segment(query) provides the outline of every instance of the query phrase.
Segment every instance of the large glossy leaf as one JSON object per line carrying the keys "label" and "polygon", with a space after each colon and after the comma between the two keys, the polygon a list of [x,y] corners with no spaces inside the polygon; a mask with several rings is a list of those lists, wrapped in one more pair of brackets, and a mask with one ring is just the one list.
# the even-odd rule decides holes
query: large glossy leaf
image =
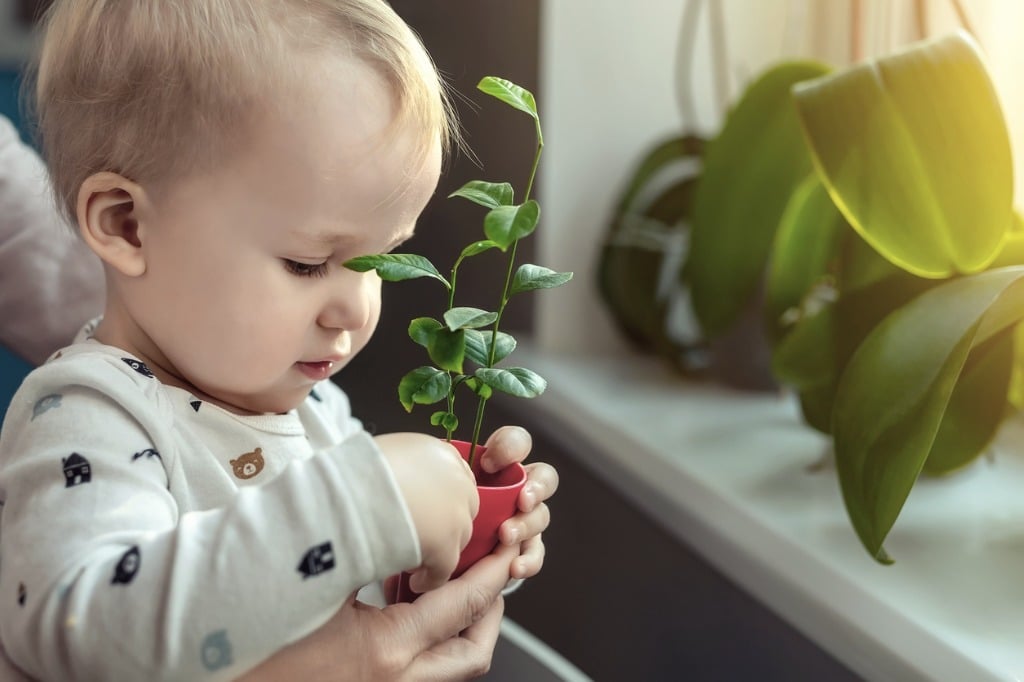
{"label": "large glossy leaf", "polygon": [[794,192],[780,222],[773,244],[767,283],[765,310],[769,330],[773,338],[779,338],[786,329],[782,318],[788,311],[803,306],[809,293],[829,274],[830,265],[836,258],[838,246],[846,228],[846,223],[816,175],[811,174]]}
{"label": "large glossy leaf", "polygon": [[794,189],[813,170],[797,119],[790,91],[794,83],[821,76],[829,67],[813,62],[787,62],[772,68],[750,85],[729,115],[720,134],[708,145],[702,175],[696,191],[690,249],[683,276],[690,285],[694,311],[706,334],[713,337],[727,329],[748,302],[762,280],[770,248],[780,219]]}
{"label": "large glossy leaf", "polygon": [[795,87],[795,100],[818,169],[834,199],[850,223],[886,258],[916,275],[936,278],[982,270],[993,260],[1012,219],[1012,166],[1007,130],[995,92],[972,39],[959,32]]}
{"label": "large glossy leaf", "polygon": [[927,291],[885,318],[859,346],[842,375],[833,412],[833,432],[838,473],[845,505],[856,532],[871,555],[883,562],[891,561],[882,546],[930,452],[970,352],[1017,324],[1024,315],[1024,267],[1017,266],[989,271],[948,281]]}
{"label": "large glossy leaf", "polygon": [[773,348],[772,367],[773,373],[778,380],[800,392],[817,388],[835,381],[837,377],[835,333],[836,325],[834,305],[827,305],[815,313],[803,317],[781,341]]}
{"label": "large glossy leaf", "polygon": [[837,236],[838,257],[830,275],[835,281],[834,301],[816,304],[821,307],[817,311],[806,305],[795,323],[773,348],[773,370],[780,380],[800,391],[802,412],[808,425],[825,433],[832,433],[831,411],[840,378],[855,350],[867,336],[885,317],[939,282],[914,276],[894,266],[879,255],[853,229],[845,229]]}
{"label": "large glossy leaf", "polygon": [[1014,333],[1011,327],[971,350],[955,386],[922,471],[931,474],[945,474],[960,468],[977,458],[991,442],[1005,418],[1008,392],[1014,355]]}

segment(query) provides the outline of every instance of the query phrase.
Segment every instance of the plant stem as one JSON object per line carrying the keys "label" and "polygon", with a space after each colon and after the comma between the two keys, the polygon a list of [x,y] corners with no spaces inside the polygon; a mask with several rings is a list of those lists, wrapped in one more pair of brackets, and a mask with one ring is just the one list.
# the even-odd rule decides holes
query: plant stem
{"label": "plant stem", "polygon": [[[450,285],[448,291],[448,298],[446,312],[450,311],[454,307],[458,268],[465,257],[461,255],[453,265],[450,272]],[[450,380],[450,386],[447,397],[448,413],[454,416],[455,392],[457,386],[456,382]],[[446,438],[449,443],[452,439],[454,430],[445,426]],[[452,372],[448,370],[447,375],[451,378]]]}
{"label": "plant stem", "polygon": [[[512,243],[509,252],[505,279],[496,318],[492,328],[492,337],[489,350],[487,367],[491,368],[495,363],[497,341],[501,321],[510,296],[509,292],[514,270],[518,240]],[[471,468],[474,464],[476,447],[479,440],[487,398],[479,396],[470,446],[468,461]],[[536,128],[537,146],[523,199],[523,203],[529,200],[537,173],[544,144],[539,120],[536,120]],[[454,273],[453,275],[453,289],[454,287]]]}

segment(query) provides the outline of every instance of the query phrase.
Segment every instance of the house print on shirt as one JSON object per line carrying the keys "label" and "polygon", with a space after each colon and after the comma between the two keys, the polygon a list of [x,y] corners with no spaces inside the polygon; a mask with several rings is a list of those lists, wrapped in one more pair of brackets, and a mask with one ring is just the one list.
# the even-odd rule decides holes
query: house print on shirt
{"label": "house print on shirt", "polygon": [[64,472],[66,483],[65,487],[68,488],[91,482],[91,467],[88,461],[84,457],[77,453],[72,453],[68,458],[62,458]]}

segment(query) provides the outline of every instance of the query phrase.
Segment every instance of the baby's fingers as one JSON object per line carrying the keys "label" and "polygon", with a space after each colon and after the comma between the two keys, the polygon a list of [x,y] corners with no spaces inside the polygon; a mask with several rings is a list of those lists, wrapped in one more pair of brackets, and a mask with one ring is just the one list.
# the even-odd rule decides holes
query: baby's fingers
{"label": "baby's fingers", "polygon": [[409,586],[412,591],[419,593],[424,593],[439,587],[448,581],[458,562],[459,554],[455,553],[442,559],[421,566],[410,575]]}
{"label": "baby's fingers", "polygon": [[510,577],[514,579],[524,579],[533,577],[542,569],[545,553],[545,547],[540,534],[522,543],[521,548],[521,555],[512,562],[510,569]]}
{"label": "baby's fingers", "polygon": [[550,521],[550,512],[548,506],[542,503],[528,512],[522,512],[503,522],[499,529],[499,537],[502,544],[507,545],[513,545],[519,542],[523,542],[538,535],[548,528]]}
{"label": "baby's fingers", "polygon": [[522,490],[518,502],[519,509],[524,512],[530,512],[539,504],[550,498],[557,490],[559,483],[559,478],[556,469],[550,465],[542,462],[537,462],[525,466],[527,473],[527,481]]}

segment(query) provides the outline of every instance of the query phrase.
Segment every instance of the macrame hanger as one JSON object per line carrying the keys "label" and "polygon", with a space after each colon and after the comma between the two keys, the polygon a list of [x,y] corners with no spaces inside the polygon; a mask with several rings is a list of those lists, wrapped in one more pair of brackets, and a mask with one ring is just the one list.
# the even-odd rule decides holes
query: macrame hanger
{"label": "macrame hanger", "polygon": [[729,106],[728,60],[726,44],[724,20],[722,12],[722,0],[691,0],[685,3],[681,21],[677,51],[677,98],[685,125],[692,129],[697,127],[698,116],[696,111],[694,87],[695,80],[694,76],[697,35],[701,9],[708,5],[709,37],[712,77],[712,84],[720,110],[720,117],[723,121]]}

